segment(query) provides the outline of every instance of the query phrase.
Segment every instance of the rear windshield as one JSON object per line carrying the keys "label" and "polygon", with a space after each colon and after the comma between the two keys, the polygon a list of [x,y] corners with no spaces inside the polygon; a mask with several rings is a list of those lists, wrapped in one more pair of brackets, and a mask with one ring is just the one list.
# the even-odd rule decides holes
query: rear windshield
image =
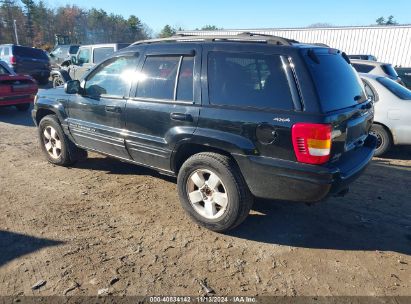
{"label": "rear windshield", "polygon": [[386,74],[392,77],[397,78],[398,76],[397,72],[395,70],[392,66],[391,64],[385,64],[381,66],[381,67]]}
{"label": "rear windshield", "polygon": [[354,63],[352,64],[354,68],[355,68],[357,72],[364,73],[368,73],[372,71],[375,67],[375,66],[363,64],[358,64]]}
{"label": "rear windshield", "polygon": [[359,103],[365,102],[367,98],[360,79],[353,67],[344,59],[341,52],[333,49],[319,48],[318,49],[304,50],[304,57],[312,76],[319,96],[323,112],[328,112],[353,106]]}
{"label": "rear windshield", "polygon": [[43,59],[47,60],[48,58],[46,54],[43,50],[35,48],[24,47],[18,46],[13,46],[13,54],[17,56],[28,57],[39,59]]}
{"label": "rear windshield", "polygon": [[377,78],[378,83],[379,82],[390,91],[394,94],[401,99],[406,100],[411,100],[411,91],[393,80],[386,77],[381,77]]}

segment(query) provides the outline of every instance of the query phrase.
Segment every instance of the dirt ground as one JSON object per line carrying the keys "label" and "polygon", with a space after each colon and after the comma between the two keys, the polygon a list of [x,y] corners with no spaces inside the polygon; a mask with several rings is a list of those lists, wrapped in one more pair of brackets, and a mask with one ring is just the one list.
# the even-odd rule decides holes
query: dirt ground
{"label": "dirt ground", "polygon": [[[91,153],[88,159],[70,168],[57,167],[46,162],[39,150],[36,131],[28,113],[19,113],[13,108],[0,108],[0,295],[96,295],[100,292],[116,295],[201,295],[205,293],[200,281],[220,295],[308,295],[312,296],[345,295],[411,295],[411,147],[397,147],[386,158],[376,158],[365,174],[352,186],[349,194],[343,198],[332,198],[328,202],[309,207],[303,204],[257,200],[249,217],[240,227],[226,235],[214,233],[199,227],[191,222],[180,207],[174,179],[162,176],[153,171]],[[33,291],[32,286],[41,280],[47,281],[38,289]]]}

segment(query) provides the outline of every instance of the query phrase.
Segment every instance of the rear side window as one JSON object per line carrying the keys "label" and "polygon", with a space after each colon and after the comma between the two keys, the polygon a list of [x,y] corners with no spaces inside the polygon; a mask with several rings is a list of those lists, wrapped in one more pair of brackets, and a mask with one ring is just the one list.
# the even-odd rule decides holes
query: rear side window
{"label": "rear side window", "polygon": [[392,77],[397,78],[398,76],[398,75],[394,68],[393,68],[391,64],[383,64],[385,65],[381,65],[381,67],[386,74]]}
{"label": "rear side window", "polygon": [[7,47],[5,48],[4,49],[4,55],[7,56],[8,56],[10,52],[9,53],[9,48]]}
{"label": "rear side window", "polygon": [[104,47],[102,48],[96,48],[95,47],[93,57],[94,55],[94,63],[98,63],[102,61],[115,52],[113,47]]}
{"label": "rear side window", "polygon": [[386,77],[381,77],[377,78],[378,83],[379,82],[390,91],[394,94],[401,99],[406,100],[411,100],[411,91],[393,80]]}
{"label": "rear side window", "polygon": [[13,46],[13,51],[14,55],[18,56],[35,58],[38,59],[48,59],[47,55],[46,54],[43,50],[34,48],[25,47],[17,46]]}
{"label": "rear side window", "polygon": [[194,61],[194,57],[184,57],[181,64],[177,89],[177,100],[188,101],[193,101],[193,75]]}
{"label": "rear side window", "polygon": [[323,112],[328,112],[353,106],[359,103],[365,102],[367,98],[360,79],[354,69],[343,57],[341,52],[333,49],[319,48],[320,49],[303,50],[304,54],[304,58],[308,66],[318,93]]}
{"label": "rear side window", "polygon": [[208,74],[209,98],[211,104],[235,106],[246,106],[260,108],[282,109],[289,110],[293,108],[293,102],[290,88],[280,55],[268,55],[253,53],[238,53],[216,52],[210,52],[208,56]]}
{"label": "rear side window", "polygon": [[362,64],[358,64],[354,63],[353,66],[357,72],[364,73],[368,73],[372,71],[375,67],[371,65]]}

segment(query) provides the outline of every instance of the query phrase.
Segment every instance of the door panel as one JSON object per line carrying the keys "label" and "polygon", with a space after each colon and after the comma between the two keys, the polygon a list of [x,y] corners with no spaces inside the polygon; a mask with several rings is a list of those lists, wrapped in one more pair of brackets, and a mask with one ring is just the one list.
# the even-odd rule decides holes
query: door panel
{"label": "door panel", "polygon": [[[133,92],[135,97],[128,100],[126,108],[126,124],[127,134],[125,138],[127,147],[132,158],[137,162],[165,170],[170,170],[170,158],[176,142],[191,136],[194,132],[198,121],[201,93],[200,78],[193,75],[200,75],[201,61],[201,48],[188,44],[183,46],[148,46],[139,78],[140,83],[136,83]],[[169,54],[159,57],[158,54]],[[174,80],[177,76],[179,81]]]}
{"label": "door panel", "polygon": [[126,97],[131,87],[131,81],[129,76],[134,72],[138,65],[138,56],[133,54],[125,56],[112,58],[99,65],[87,78],[83,83],[82,95],[76,95],[71,98],[69,106],[69,117],[68,121],[70,131],[77,144],[84,147],[95,150],[125,159],[131,159],[125,146],[124,139]]}

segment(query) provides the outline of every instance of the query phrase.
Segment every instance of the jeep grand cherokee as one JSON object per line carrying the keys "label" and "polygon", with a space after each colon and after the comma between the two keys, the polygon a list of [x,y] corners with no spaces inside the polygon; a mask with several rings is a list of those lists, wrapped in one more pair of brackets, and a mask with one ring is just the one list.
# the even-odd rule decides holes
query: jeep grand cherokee
{"label": "jeep grand cherokee", "polygon": [[373,156],[376,140],[369,132],[373,119],[373,105],[366,97],[362,85],[347,56],[339,50],[321,46],[302,44],[279,37],[248,34],[241,34],[237,36],[176,37],[138,42],[116,53],[90,71],[81,82],[74,80],[67,83],[64,87],[38,93],[32,116],[38,127],[42,150],[50,163],[67,166],[86,155],[86,150],[99,152],[124,161],[149,167],[164,173],[177,176],[179,196],[183,207],[196,222],[214,231],[225,231],[238,225],[247,217],[254,197],[303,202],[315,202],[346,190],[349,184],[362,172]]}

